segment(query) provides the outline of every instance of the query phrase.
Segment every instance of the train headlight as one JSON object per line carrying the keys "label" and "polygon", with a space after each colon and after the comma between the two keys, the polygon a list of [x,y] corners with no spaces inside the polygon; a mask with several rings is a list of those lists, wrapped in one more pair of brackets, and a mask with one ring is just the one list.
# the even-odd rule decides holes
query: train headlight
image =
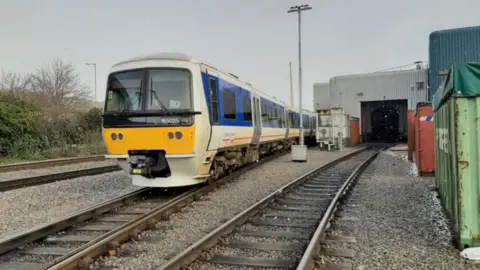
{"label": "train headlight", "polygon": [[118,139],[117,138],[117,135],[114,133],[111,134],[111,139],[114,140]]}
{"label": "train headlight", "polygon": [[168,138],[171,139],[175,138],[174,137],[174,134],[171,132],[168,133]]}
{"label": "train headlight", "polygon": [[121,133],[118,134],[118,139],[121,140],[123,139],[123,134]]}
{"label": "train headlight", "polygon": [[177,139],[181,139],[183,136],[183,134],[182,133],[177,131],[175,134],[175,135]]}

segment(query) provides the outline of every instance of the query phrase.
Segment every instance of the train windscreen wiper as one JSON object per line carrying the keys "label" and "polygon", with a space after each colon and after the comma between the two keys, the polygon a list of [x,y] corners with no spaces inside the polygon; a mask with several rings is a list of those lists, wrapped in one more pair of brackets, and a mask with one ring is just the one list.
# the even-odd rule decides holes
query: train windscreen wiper
{"label": "train windscreen wiper", "polygon": [[162,110],[166,112],[167,110],[168,112],[168,110],[160,100],[157,95],[157,94],[154,90],[150,89],[149,92],[151,93],[151,97],[154,96],[156,101],[157,101],[157,102],[162,108]]}

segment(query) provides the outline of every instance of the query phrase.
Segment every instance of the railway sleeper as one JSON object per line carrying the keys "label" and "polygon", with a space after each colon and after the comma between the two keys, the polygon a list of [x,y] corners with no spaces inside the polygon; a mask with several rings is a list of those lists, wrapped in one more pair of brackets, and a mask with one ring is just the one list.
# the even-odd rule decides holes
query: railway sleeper
{"label": "railway sleeper", "polygon": [[[343,195],[331,192],[333,186],[340,189],[346,179],[352,181],[359,165],[363,165],[378,152],[366,151],[342,162],[335,163],[325,167],[321,173],[317,173],[312,177],[302,180],[297,180],[297,185],[291,188],[282,188],[280,194],[274,193],[268,197],[274,198],[265,206],[264,202],[267,198],[241,213],[168,262],[162,269],[174,269],[179,265],[188,265],[195,269],[202,268],[202,264],[208,264],[206,268],[213,268],[217,265],[234,265],[238,266],[294,269],[298,263],[317,227],[319,219],[323,217],[335,194]],[[329,246],[338,242],[353,244],[357,241],[352,236],[338,237],[321,236],[322,244],[314,247],[318,254],[325,253],[334,256],[353,257],[351,250],[345,250]],[[198,261],[189,251],[202,246],[211,251],[207,257],[203,256]],[[290,254],[287,259],[275,257],[271,252],[285,252]],[[350,217],[342,217],[341,222],[350,223],[358,220]],[[264,256],[256,257],[250,257],[248,250],[256,250],[257,254],[264,254]],[[307,184],[312,184],[316,185],[313,190],[309,190]],[[226,236],[228,241],[223,240],[227,231],[232,231]],[[248,213],[256,209],[257,213],[252,215]],[[235,230],[229,230],[230,226],[236,226]],[[328,224],[328,219],[326,229],[332,229]],[[336,210],[335,204],[331,212]],[[330,220],[334,215],[328,215]],[[338,173],[340,164],[343,165]],[[208,244],[203,239],[208,239]],[[248,229],[243,228],[246,225]]]}

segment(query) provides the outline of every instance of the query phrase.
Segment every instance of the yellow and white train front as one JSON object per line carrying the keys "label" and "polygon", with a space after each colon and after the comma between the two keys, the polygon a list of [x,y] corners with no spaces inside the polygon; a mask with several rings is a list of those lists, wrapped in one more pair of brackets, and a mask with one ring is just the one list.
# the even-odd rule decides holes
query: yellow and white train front
{"label": "yellow and white train front", "polygon": [[151,58],[153,59],[136,59],[119,63],[113,67],[108,79],[107,92],[103,125],[103,137],[108,153],[107,158],[115,160],[132,179],[132,184],[140,186],[163,187],[183,186],[197,184],[205,181],[209,174],[210,163],[205,164],[207,152],[203,151],[199,156],[197,149],[204,149],[208,141],[210,130],[208,114],[204,98],[200,68],[198,64],[183,60]]}

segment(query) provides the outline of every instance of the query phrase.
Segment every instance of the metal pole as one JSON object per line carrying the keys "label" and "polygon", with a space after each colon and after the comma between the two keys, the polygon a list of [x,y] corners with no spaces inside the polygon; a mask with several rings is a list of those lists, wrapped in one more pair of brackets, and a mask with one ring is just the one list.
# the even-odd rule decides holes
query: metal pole
{"label": "metal pole", "polygon": [[294,106],[294,96],[293,87],[292,70],[292,66],[290,61],[289,63],[290,79],[290,94],[291,106]]}
{"label": "metal pole", "polygon": [[96,67],[96,63],[94,63],[94,101],[96,101],[97,93],[96,95],[97,91],[97,76]]}
{"label": "metal pole", "polygon": [[299,134],[300,138],[299,145],[304,145],[303,127],[302,102],[302,73],[301,52],[301,8],[298,8],[298,35],[299,41],[298,39],[299,67],[299,100],[300,120],[300,130]]}
{"label": "metal pole", "polygon": [[96,101],[97,94],[96,96],[97,88],[97,80],[96,67],[96,63],[86,63],[86,65],[91,66],[95,67],[94,68],[94,96],[93,100]]}
{"label": "metal pole", "polygon": [[299,13],[298,14],[298,43],[299,65],[299,106],[300,114],[299,141],[299,145],[304,145],[304,139],[303,133],[304,135],[303,126],[303,119],[302,115],[303,111],[302,106],[302,74],[301,53],[301,12],[303,11],[313,9],[307,5],[299,5],[301,6],[297,6],[291,7],[288,13],[295,12]]}

